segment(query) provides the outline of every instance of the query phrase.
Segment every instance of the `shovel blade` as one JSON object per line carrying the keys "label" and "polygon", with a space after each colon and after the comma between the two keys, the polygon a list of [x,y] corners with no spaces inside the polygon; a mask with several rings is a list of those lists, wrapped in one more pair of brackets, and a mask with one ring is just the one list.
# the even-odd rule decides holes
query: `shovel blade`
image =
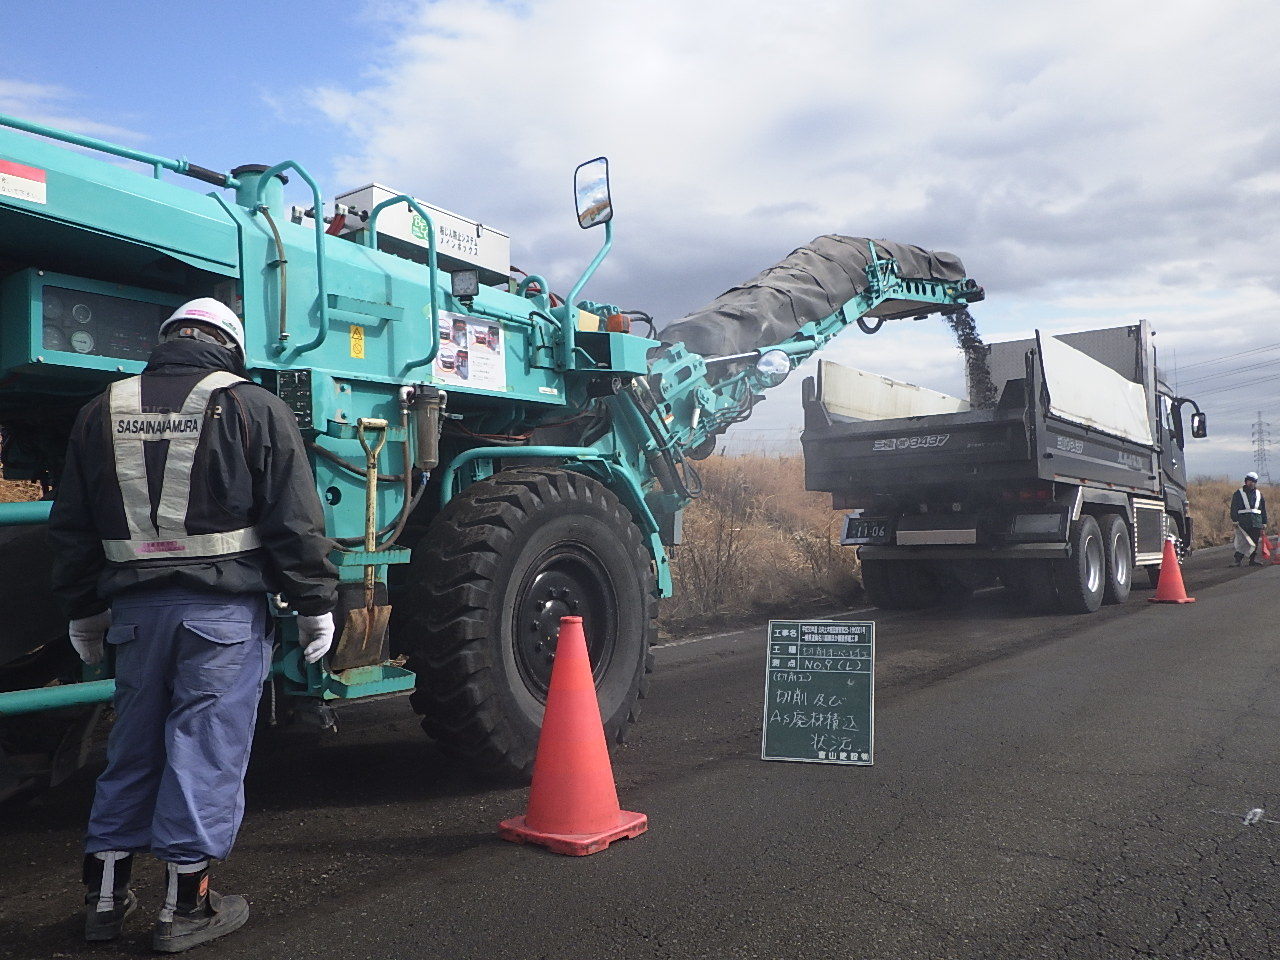
{"label": "shovel blade", "polygon": [[387,629],[392,608],[389,604],[370,607],[358,607],[349,610],[329,664],[329,670],[336,672],[357,667],[381,664],[388,659]]}

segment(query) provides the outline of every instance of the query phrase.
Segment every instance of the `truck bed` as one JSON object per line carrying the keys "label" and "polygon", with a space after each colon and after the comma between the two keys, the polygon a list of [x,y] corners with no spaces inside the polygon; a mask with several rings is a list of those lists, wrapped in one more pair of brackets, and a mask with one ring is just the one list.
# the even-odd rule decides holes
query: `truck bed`
{"label": "truck bed", "polygon": [[1007,381],[996,408],[861,422],[836,422],[828,415],[812,377],[804,383],[805,428],[802,438],[808,489],[832,492],[835,507],[864,506],[868,497],[913,488],[966,491],[1043,480],[1092,484],[1140,494],[1159,495],[1154,448],[1046,414],[1036,401],[1040,384],[1035,369],[1028,369],[1028,379]]}

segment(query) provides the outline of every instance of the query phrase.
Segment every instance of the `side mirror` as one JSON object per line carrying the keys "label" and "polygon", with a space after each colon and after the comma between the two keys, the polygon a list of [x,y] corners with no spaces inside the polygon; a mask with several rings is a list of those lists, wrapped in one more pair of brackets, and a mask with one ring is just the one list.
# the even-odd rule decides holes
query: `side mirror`
{"label": "side mirror", "polygon": [[1207,419],[1205,413],[1194,413],[1191,418],[1191,434],[1193,438],[1201,439],[1207,437]]}
{"label": "side mirror", "polygon": [[613,213],[610,198],[607,157],[600,157],[580,164],[575,170],[575,194],[578,222],[584,230],[610,221]]}

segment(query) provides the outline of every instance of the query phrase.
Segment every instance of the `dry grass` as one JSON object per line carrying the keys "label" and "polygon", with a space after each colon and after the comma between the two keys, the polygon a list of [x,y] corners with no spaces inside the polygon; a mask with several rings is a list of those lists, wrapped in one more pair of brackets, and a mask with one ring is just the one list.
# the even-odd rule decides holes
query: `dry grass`
{"label": "dry grass", "polygon": [[[855,550],[838,545],[842,512],[831,511],[829,494],[805,491],[802,458],[715,457],[698,465],[706,492],[686,510],[683,544],[672,552],[675,595],[661,606],[661,627],[670,632],[750,620],[768,614],[802,615],[856,600],[859,590]],[[1195,544],[1198,548],[1231,542],[1232,528],[1227,512],[1231,494],[1239,485],[1224,478],[1198,477],[1190,486],[1189,496],[1196,529]],[[1264,495],[1275,510],[1280,510],[1280,489],[1264,488]]]}
{"label": "dry grass", "polygon": [[[1200,476],[1189,484],[1189,497],[1194,524],[1194,547],[1204,547],[1231,543],[1234,527],[1228,513],[1231,495],[1242,486],[1239,482],[1226,479]],[[1264,484],[1261,487],[1270,516],[1272,532],[1280,518],[1275,511],[1280,508],[1280,488]]]}
{"label": "dry grass", "polygon": [[41,496],[41,489],[39,485],[33,482],[0,480],[0,503],[21,502],[39,500]]}
{"label": "dry grass", "polygon": [[685,515],[684,543],[672,552],[675,597],[661,605],[661,625],[668,631],[738,621],[777,611],[797,615],[851,599],[857,593],[854,551],[838,545],[840,514],[830,510],[830,495],[805,491],[801,458],[715,457],[697,465],[705,486],[704,495],[690,506]]}

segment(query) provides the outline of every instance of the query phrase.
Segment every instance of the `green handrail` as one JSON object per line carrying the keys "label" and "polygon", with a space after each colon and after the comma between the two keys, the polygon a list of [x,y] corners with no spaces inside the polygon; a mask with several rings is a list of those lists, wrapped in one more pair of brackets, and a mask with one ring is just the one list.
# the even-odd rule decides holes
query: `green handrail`
{"label": "green handrail", "polygon": [[0,717],[20,715],[67,707],[105,703],[112,701],[115,690],[115,680],[109,679],[49,686],[0,693]]}
{"label": "green handrail", "polygon": [[377,249],[377,237],[376,224],[379,214],[388,207],[402,203],[407,205],[427,223],[428,241],[428,265],[430,278],[429,287],[431,322],[431,345],[425,358],[406,363],[401,372],[403,375],[413,368],[431,363],[436,357],[439,347],[439,322],[437,298],[437,270],[436,233],[433,219],[415,199],[405,194],[400,194],[379,203],[370,211],[365,242],[367,247]]}
{"label": "green handrail", "polygon": [[[328,332],[328,303],[325,273],[325,257],[324,252],[325,230],[322,198],[318,185],[308,172],[295,161],[287,160],[276,164],[260,175],[257,185],[254,204],[251,213],[255,214],[264,209],[263,196],[271,179],[286,170],[292,169],[308,184],[312,191],[316,250],[316,267],[319,307],[319,330],[314,340],[307,344],[292,349],[295,356],[317,348],[324,343]],[[282,353],[289,349],[282,343],[276,345],[275,352]]]}
{"label": "green handrail", "polygon": [[10,526],[33,525],[44,523],[48,521],[53,501],[43,500],[0,504],[0,527]]}
{"label": "green handrail", "polygon": [[162,168],[220,186],[234,188],[239,182],[233,177],[189,163],[185,158],[172,159],[136,150],[95,138],[78,134],[0,113],[0,125],[150,165],[157,179]]}

